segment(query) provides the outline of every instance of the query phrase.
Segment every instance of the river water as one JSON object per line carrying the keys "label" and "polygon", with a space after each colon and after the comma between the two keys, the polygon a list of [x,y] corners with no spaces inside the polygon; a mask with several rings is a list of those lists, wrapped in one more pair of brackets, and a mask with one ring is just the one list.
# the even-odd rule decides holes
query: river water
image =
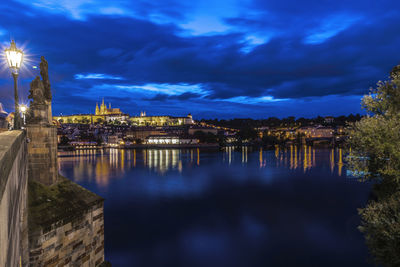
{"label": "river water", "polygon": [[356,210],[366,204],[371,186],[347,176],[343,162],[344,152],[340,149],[316,149],[308,147],[267,150],[228,147],[219,152],[195,149],[99,150],[78,151],[59,154],[59,169],[62,174],[86,188],[105,198],[105,257],[115,266],[328,266],[368,266],[368,254],[363,237],[357,230],[359,219]]}

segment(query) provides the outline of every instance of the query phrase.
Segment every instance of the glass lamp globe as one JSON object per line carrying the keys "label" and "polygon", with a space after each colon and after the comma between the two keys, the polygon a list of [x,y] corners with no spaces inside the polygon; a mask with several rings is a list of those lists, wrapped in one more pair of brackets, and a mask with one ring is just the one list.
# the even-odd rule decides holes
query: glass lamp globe
{"label": "glass lamp globe", "polygon": [[6,56],[8,65],[9,65],[9,68],[17,72],[21,66],[21,65],[23,58],[23,51],[17,48],[15,43],[13,39],[10,46],[10,47],[5,49]]}

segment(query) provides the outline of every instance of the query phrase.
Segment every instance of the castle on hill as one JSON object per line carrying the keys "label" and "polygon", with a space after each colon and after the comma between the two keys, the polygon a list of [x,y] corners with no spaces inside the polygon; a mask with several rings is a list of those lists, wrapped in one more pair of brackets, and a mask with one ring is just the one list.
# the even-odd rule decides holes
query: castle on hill
{"label": "castle on hill", "polygon": [[120,109],[121,108],[111,108],[111,103],[109,103],[109,105],[108,109],[104,102],[104,97],[103,99],[99,109],[98,103],[96,103],[95,114],[96,115],[121,115],[123,114]]}
{"label": "castle on hill", "polygon": [[110,102],[108,108],[105,103],[103,98],[100,106],[96,102],[95,110],[95,114],[83,114],[67,115],[53,116],[53,119],[58,123],[81,123],[88,124],[109,122],[116,121],[128,123],[135,126],[177,126],[188,125],[193,124],[193,119],[190,113],[185,117],[178,117],[166,115],[156,116],[147,116],[145,111],[141,112],[139,116],[131,116],[121,111],[120,108],[112,108]]}

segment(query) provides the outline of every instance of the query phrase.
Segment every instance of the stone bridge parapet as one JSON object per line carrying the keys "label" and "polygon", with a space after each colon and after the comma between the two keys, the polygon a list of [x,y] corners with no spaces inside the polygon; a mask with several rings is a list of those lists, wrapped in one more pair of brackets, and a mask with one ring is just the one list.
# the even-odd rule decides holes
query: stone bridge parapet
{"label": "stone bridge parapet", "polygon": [[28,174],[27,170],[28,158],[26,136],[24,131],[7,131],[0,133],[0,266],[26,266],[29,260],[28,234],[27,209],[27,190]]}

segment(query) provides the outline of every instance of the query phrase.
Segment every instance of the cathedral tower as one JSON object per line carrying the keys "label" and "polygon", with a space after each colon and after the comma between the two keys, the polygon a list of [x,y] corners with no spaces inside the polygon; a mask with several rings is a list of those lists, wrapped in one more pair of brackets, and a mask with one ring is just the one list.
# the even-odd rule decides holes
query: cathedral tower
{"label": "cathedral tower", "polygon": [[107,109],[105,104],[104,103],[104,97],[102,100],[102,103],[100,107],[100,114],[102,115],[106,114],[106,109]]}

